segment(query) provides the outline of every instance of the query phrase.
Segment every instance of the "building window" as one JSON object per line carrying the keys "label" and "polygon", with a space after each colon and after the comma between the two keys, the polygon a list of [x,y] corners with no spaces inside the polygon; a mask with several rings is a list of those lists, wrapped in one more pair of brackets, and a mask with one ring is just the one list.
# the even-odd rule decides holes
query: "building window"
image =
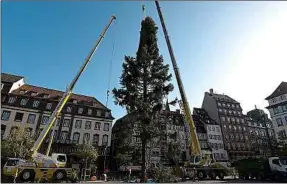
{"label": "building window", "polygon": [[241,119],[241,123],[243,124],[244,123],[244,119]]}
{"label": "building window", "polygon": [[101,124],[100,122],[95,122],[95,128],[93,129],[97,130],[100,130]]}
{"label": "building window", "polygon": [[46,125],[49,119],[49,116],[43,116],[42,119],[41,124],[42,124]]}
{"label": "building window", "polygon": [[212,135],[210,133],[209,135],[209,139],[212,139]]}
{"label": "building window", "polygon": [[227,107],[230,107],[230,104],[228,102]]}
{"label": "building window", "polygon": [[283,112],[286,112],[287,110],[287,104],[283,106],[282,107]]}
{"label": "building window", "polygon": [[72,110],[72,108],[71,107],[67,107],[67,112],[71,112]]}
{"label": "building window", "polygon": [[274,114],[278,114],[279,112],[279,107],[275,107],[274,110]]}
{"label": "building window", "polygon": [[85,125],[85,129],[91,129],[91,121],[86,121]]}
{"label": "building window", "polygon": [[73,100],[73,103],[76,104],[77,104],[77,100]]}
{"label": "building window", "polygon": [[235,108],[235,106],[236,105],[232,104],[232,108]]}
{"label": "building window", "polygon": [[108,135],[103,135],[102,146],[107,146],[108,144]]}
{"label": "building window", "polygon": [[232,117],[231,120],[233,122],[235,122],[235,118]]}
{"label": "building window", "polygon": [[97,110],[97,116],[101,116],[101,111],[99,110]]}
{"label": "building window", "polygon": [[34,114],[29,114],[28,116],[27,123],[30,124],[34,124],[36,117],[36,115]]}
{"label": "building window", "polygon": [[46,109],[51,109],[52,107],[52,103],[48,103],[46,107]]}
{"label": "building window", "polygon": [[237,103],[236,108],[240,109],[240,107]]}
{"label": "building window", "polygon": [[230,118],[228,117],[227,116],[227,121],[230,122]]}
{"label": "building window", "polygon": [[278,127],[283,125],[282,119],[281,118],[277,118],[276,120]]}
{"label": "building window", "polygon": [[227,114],[227,110],[225,109],[224,108],[224,113]]}
{"label": "building window", "polygon": [[276,97],[272,99],[272,102],[275,103],[276,101]]}
{"label": "building window", "polygon": [[226,129],[226,125],[223,125],[224,129]]}
{"label": "building window", "polygon": [[79,108],[78,111],[79,114],[82,114],[83,112],[83,108]]}
{"label": "building window", "polygon": [[223,107],[226,107],[226,104],[224,103],[222,103]]}
{"label": "building window", "polygon": [[82,120],[76,120],[75,127],[75,128],[80,129],[81,129]]}
{"label": "building window", "polygon": [[14,120],[14,121],[19,122],[21,122],[23,118],[23,115],[25,114],[17,112],[16,113]]}
{"label": "building window", "polygon": [[223,111],[220,107],[219,110],[220,113]]}
{"label": "building window", "polygon": [[218,102],[218,106],[221,106],[221,104],[222,103]]}
{"label": "building window", "polygon": [[73,143],[79,144],[77,143],[79,143],[80,133],[76,132],[73,134]]}
{"label": "building window", "polygon": [[221,119],[224,123],[225,120],[225,117],[221,117]]}
{"label": "building window", "polygon": [[68,138],[68,132],[66,131],[62,131],[61,133],[60,140],[63,144]]}
{"label": "building window", "polygon": [[27,104],[28,100],[29,99],[21,99],[20,105],[24,106],[25,105]]}
{"label": "building window", "polygon": [[34,93],[31,93],[31,96],[35,96],[39,93],[32,92]]}
{"label": "building window", "polygon": [[208,126],[208,130],[211,131],[211,126]]}
{"label": "building window", "polygon": [[85,133],[83,139],[83,143],[85,144],[89,144],[90,138],[90,134],[89,133]]}
{"label": "building window", "polygon": [[43,98],[49,98],[50,95],[44,95]]}
{"label": "building window", "polygon": [[11,112],[9,111],[3,110],[1,118],[1,120],[8,121],[10,117]]}
{"label": "building window", "polygon": [[278,135],[280,139],[283,139],[287,137],[286,135],[286,131],[284,130],[282,130],[278,132]]}
{"label": "building window", "polygon": [[93,145],[98,146],[99,140],[99,134],[94,134],[93,137]]}
{"label": "building window", "polygon": [[14,97],[10,97],[8,101],[8,103],[12,103],[11,104],[15,102],[16,100],[16,98]]}
{"label": "building window", "polygon": [[33,107],[38,107],[40,102],[38,101],[34,101],[33,103]]}
{"label": "building window", "polygon": [[60,126],[60,120],[61,122],[60,118],[57,118],[56,122],[57,120],[56,125],[56,126]]}
{"label": "building window", "polygon": [[70,125],[70,119],[64,119],[63,127],[69,127]]}
{"label": "building window", "polygon": [[219,132],[220,132],[219,127],[216,127],[216,131]]}
{"label": "building window", "polygon": [[92,109],[88,109],[88,115],[92,115]]}
{"label": "building window", "polygon": [[[110,112],[105,112],[105,116],[106,118],[110,117]],[[176,119],[177,124],[178,122],[178,120]]]}
{"label": "building window", "polygon": [[216,136],[219,138],[216,139],[221,140],[221,136],[220,135]]}
{"label": "building window", "polygon": [[109,131],[109,123],[105,123],[104,126],[104,131]]}

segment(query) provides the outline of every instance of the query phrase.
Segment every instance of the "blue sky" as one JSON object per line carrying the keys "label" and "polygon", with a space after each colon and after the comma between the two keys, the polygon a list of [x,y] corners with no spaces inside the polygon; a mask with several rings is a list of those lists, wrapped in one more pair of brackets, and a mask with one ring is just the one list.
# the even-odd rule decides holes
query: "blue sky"
{"label": "blue sky", "polygon": [[[252,109],[256,103],[261,109],[268,105],[264,99],[283,81],[287,81],[286,69],[287,57],[285,53],[287,49],[286,25],[287,19],[286,11],[287,7],[287,2],[183,2],[160,2],[167,27],[182,76],[189,102],[191,107],[201,107],[204,94],[210,88],[214,88],[215,92],[227,94],[242,103],[245,112]],[[54,1],[46,2],[16,2],[2,1],[2,72],[10,73],[25,76],[27,83],[60,90],[64,90],[72,79],[93,45],[106,25],[112,14],[117,16],[116,24],[111,27],[88,67],[78,82],[74,91],[76,93],[94,96],[105,104],[108,84],[110,62],[113,61],[111,83],[110,88],[119,87],[119,78],[121,74],[124,55],[135,55],[138,45],[139,38],[140,22],[142,18],[141,5],[143,1],[114,1],[58,2]],[[168,52],[154,2],[145,2],[146,8],[146,15],[153,17],[159,27],[158,38],[160,53],[165,57],[165,62],[171,65]],[[119,118],[125,114],[125,110],[113,104],[113,99],[110,95],[108,106],[115,117]],[[169,98],[179,97],[177,86]],[[116,54],[112,55],[112,48],[114,42]],[[176,85],[175,77],[172,82]]]}

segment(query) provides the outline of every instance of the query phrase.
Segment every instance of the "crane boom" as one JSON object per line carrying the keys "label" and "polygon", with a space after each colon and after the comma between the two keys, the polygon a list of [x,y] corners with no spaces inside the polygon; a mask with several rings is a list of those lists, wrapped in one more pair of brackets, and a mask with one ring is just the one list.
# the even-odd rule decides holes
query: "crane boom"
{"label": "crane boom", "polygon": [[108,29],[116,17],[114,16],[112,16],[108,24],[103,31],[93,47],[89,53],[83,64],[78,72],[74,78],[71,83],[66,90],[57,106],[50,117],[46,126],[43,130],[31,149],[30,151],[33,152],[33,156],[35,156],[37,153],[43,141],[47,135],[49,131],[53,125],[55,121],[58,117],[61,112],[61,111],[71,95],[72,95],[72,91],[76,83],[83,72],[91,60],[91,59],[93,55],[97,49],[100,43],[104,37]]}
{"label": "crane boom", "polygon": [[164,20],[162,13],[160,9],[159,2],[156,0],[155,2],[159,16],[160,20],[162,26],[170,56],[177,81],[179,90],[181,95],[181,97],[184,113],[185,120],[189,125],[191,137],[191,152],[195,155],[199,156],[201,155],[201,151],[200,146],[196,132],[195,126],[192,118],[191,113],[185,92],[183,84],[181,78],[179,70],[173,51],[173,49],[170,42],[167,30],[165,25]]}

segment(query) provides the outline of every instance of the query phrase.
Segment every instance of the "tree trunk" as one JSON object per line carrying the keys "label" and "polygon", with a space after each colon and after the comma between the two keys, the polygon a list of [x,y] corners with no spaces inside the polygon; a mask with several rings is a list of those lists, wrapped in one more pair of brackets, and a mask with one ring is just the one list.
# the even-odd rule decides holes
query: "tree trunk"
{"label": "tree trunk", "polygon": [[145,159],[146,153],[146,140],[142,140],[142,151],[141,149],[142,155],[141,154],[142,158],[142,162],[141,175],[142,173],[141,179],[141,183],[147,182],[146,181],[146,157]]}

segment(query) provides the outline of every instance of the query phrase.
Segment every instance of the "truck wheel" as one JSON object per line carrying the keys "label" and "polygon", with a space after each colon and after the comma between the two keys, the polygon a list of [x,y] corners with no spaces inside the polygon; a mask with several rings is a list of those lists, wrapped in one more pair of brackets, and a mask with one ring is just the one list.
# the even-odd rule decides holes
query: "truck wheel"
{"label": "truck wheel", "polygon": [[35,176],[35,172],[32,170],[23,170],[21,173],[20,178],[18,179],[25,181],[29,181],[33,180]]}
{"label": "truck wheel", "polygon": [[215,172],[213,172],[208,176],[212,179],[210,180],[215,180],[216,179],[216,175]]}
{"label": "truck wheel", "polygon": [[203,171],[199,171],[198,173],[198,177],[201,181],[204,177],[204,172]]}
{"label": "truck wheel", "polygon": [[62,180],[66,178],[66,172],[63,170],[58,170],[54,173],[54,177],[52,177],[56,180]]}

